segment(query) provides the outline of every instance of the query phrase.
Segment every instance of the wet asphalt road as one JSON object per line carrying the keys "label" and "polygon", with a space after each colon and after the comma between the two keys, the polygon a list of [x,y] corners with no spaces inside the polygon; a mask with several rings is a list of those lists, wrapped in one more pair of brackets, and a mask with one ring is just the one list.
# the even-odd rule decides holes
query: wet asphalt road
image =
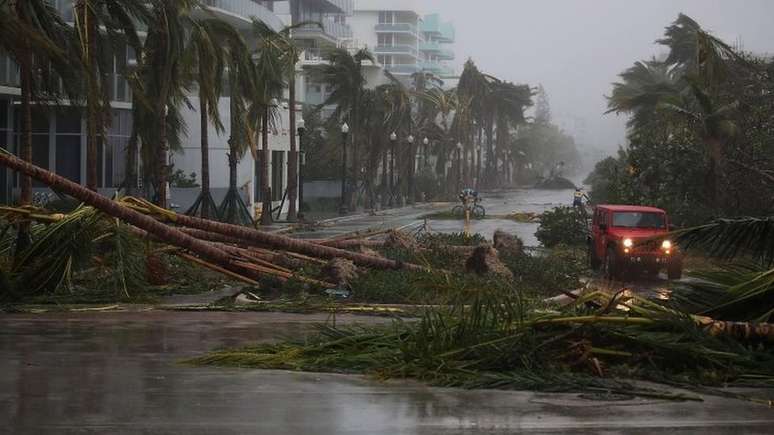
{"label": "wet asphalt road", "polygon": [[[593,400],[574,394],[442,389],[404,381],[385,383],[359,376],[239,369],[201,368],[178,364],[180,360],[213,349],[301,336],[312,330],[314,323],[326,321],[326,316],[265,313],[204,313],[147,311],[132,313],[79,313],[0,316],[0,433],[17,434],[331,434],[500,434],[523,433],[628,434],[675,433],[680,434],[769,433],[774,422],[774,412],[766,406],[707,396],[704,402],[671,402],[653,399]],[[385,319],[339,316],[338,322],[373,322]]]}

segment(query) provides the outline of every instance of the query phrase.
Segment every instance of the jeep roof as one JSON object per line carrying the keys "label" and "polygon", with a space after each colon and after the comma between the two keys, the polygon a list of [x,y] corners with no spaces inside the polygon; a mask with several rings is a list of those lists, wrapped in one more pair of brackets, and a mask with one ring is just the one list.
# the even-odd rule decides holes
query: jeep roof
{"label": "jeep roof", "polygon": [[662,213],[666,213],[665,210],[653,207],[645,206],[623,205],[617,205],[603,204],[601,205],[597,205],[596,208],[605,210],[613,212],[639,212]]}

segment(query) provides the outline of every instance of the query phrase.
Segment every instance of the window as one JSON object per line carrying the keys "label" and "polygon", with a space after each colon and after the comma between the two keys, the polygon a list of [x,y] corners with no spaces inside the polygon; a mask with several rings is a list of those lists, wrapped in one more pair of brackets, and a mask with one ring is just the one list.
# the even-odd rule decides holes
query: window
{"label": "window", "polygon": [[388,66],[393,64],[393,57],[390,55],[377,55],[377,60],[380,64],[384,66]]}
{"label": "window", "polygon": [[613,214],[613,227],[638,228],[654,228],[661,229],[665,228],[665,217],[663,213],[641,212],[617,212]]}
{"label": "window", "polygon": [[378,45],[381,46],[392,46],[394,41],[393,34],[378,34]]}
{"label": "window", "polygon": [[380,11],[379,14],[379,24],[393,24],[394,22],[394,12],[392,11]]}
{"label": "window", "polygon": [[81,157],[81,139],[80,135],[57,135],[56,139],[55,162],[56,173],[76,183],[81,183],[80,165]]}

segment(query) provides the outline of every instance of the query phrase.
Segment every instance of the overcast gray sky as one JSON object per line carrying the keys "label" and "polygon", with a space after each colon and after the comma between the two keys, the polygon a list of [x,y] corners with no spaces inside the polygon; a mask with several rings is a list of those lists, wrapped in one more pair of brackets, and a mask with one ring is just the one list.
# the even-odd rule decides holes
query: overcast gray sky
{"label": "overcast gray sky", "polygon": [[665,52],[653,42],[663,34],[663,29],[682,12],[697,20],[702,26],[732,44],[741,39],[744,49],[757,52],[774,53],[774,0],[456,0],[419,0],[426,11],[436,11],[455,24],[457,31],[456,51],[459,65],[471,56],[483,71],[507,80],[535,85],[542,82],[548,93],[555,118],[565,124],[574,119],[580,119],[586,126],[586,140],[599,147],[613,150],[619,144],[623,144],[625,136],[624,118],[603,114],[606,106],[604,95],[609,93],[611,83],[617,79],[617,74],[635,62]]}

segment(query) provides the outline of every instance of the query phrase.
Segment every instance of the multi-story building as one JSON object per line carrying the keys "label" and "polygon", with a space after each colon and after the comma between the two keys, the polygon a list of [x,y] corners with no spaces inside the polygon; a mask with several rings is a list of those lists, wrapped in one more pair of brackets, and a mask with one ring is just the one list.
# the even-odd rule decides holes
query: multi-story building
{"label": "multi-story building", "polygon": [[408,81],[413,74],[422,71],[430,71],[441,78],[452,77],[455,72],[446,62],[454,59],[454,52],[448,47],[455,41],[454,28],[450,23],[441,22],[439,14],[423,16],[418,12],[417,2],[413,0],[356,0],[351,25],[353,32],[352,47],[357,48],[367,48],[375,55],[377,62],[386,71],[404,81]]}
{"label": "multi-story building", "polygon": [[[290,2],[247,0],[202,0],[213,14],[243,32],[249,43],[256,43],[251,36],[251,23],[253,18],[261,20],[274,30],[280,30],[289,24],[305,21],[321,21],[324,29],[317,30],[307,26],[295,30],[294,36],[314,49],[326,43],[335,44],[349,33],[344,24],[336,21],[336,16],[351,13],[352,0],[294,0]],[[33,163],[80,183],[86,183],[86,124],[80,107],[65,107],[54,110],[35,110],[33,122]],[[111,97],[112,122],[108,130],[107,143],[98,150],[98,186],[103,193],[110,194],[124,182],[127,144],[133,128],[131,115],[132,101],[131,89],[125,77],[136,56],[127,48],[126,55],[116,57],[108,91]],[[19,140],[18,97],[20,93],[18,68],[7,56],[0,54],[0,147],[15,150]],[[220,134],[210,127],[209,149],[211,192],[218,203],[228,189],[228,165],[229,97],[223,97],[218,105],[226,133]],[[290,133],[288,126],[288,108],[286,102],[280,101],[280,123],[270,134],[270,181],[274,198],[279,203],[287,186],[287,169]],[[198,99],[195,91],[188,97],[194,109],[182,108],[183,117],[187,126],[182,149],[169,155],[174,169],[181,169],[187,174],[200,172],[201,164],[200,141],[200,118],[197,112]],[[255,205],[260,195],[260,163],[248,152],[237,168],[238,183],[246,203]],[[0,167],[0,202],[12,202],[18,194],[16,177]],[[198,189],[173,189],[171,202],[184,211],[198,195]],[[73,23],[72,0],[55,0],[54,4],[67,22]],[[33,186],[37,190],[46,190],[45,186],[35,182]],[[298,16],[289,14],[292,9],[298,12]],[[193,13],[205,17],[201,10]],[[302,84],[300,95],[304,95]]]}

